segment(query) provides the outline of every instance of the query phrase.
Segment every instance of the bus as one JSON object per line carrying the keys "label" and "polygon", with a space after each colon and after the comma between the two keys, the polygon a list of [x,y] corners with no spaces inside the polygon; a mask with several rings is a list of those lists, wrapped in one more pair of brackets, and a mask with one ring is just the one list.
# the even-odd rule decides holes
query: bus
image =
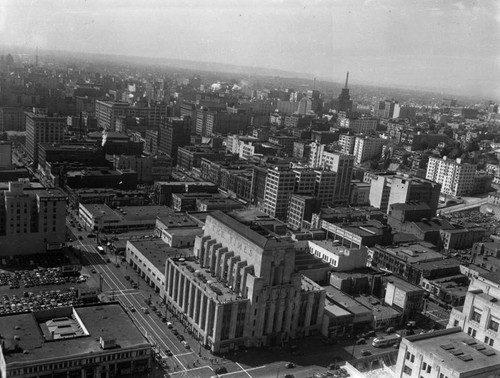
{"label": "bus", "polygon": [[375,347],[382,347],[390,345],[399,344],[401,337],[399,334],[395,334],[391,335],[385,336],[375,338],[371,344]]}
{"label": "bus", "polygon": [[101,254],[105,254],[105,251],[103,247],[101,246],[97,246],[97,251]]}

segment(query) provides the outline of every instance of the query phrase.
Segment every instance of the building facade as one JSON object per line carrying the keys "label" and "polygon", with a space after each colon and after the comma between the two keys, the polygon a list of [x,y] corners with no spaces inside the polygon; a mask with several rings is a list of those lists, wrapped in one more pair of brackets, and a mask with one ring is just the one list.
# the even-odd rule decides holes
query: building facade
{"label": "building facade", "polygon": [[196,239],[194,253],[196,260],[185,257],[168,259],[166,266],[166,304],[175,312],[179,313],[184,324],[204,346],[216,352],[225,352],[243,347],[271,345],[278,345],[289,340],[318,333],[321,325],[325,296],[324,289],[294,271],[295,250],[292,242],[274,237],[264,233],[263,229],[244,225],[233,218],[217,211],[207,217],[203,236]]}
{"label": "building facade", "polygon": [[429,160],[426,173],[426,179],[442,184],[441,192],[448,195],[457,196],[468,195],[473,191],[474,185],[474,180],[477,168],[477,164],[462,163],[461,159],[451,160],[444,157],[442,159],[434,157],[429,157]]}

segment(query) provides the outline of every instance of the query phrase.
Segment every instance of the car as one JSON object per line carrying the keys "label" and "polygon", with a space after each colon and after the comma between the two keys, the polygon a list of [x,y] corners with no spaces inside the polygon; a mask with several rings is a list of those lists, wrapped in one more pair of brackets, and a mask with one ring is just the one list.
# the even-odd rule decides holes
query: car
{"label": "car", "polygon": [[294,378],[294,375],[292,374],[287,374],[283,377],[286,378]]}
{"label": "car", "polygon": [[172,328],[172,333],[176,336],[180,333],[174,328]]}
{"label": "car", "polygon": [[90,271],[95,274],[96,272],[97,274],[97,270],[94,268]]}
{"label": "car", "polygon": [[287,362],[285,365],[285,368],[294,368],[295,366],[295,364],[291,362]]}
{"label": "car", "polygon": [[125,280],[129,281],[130,280],[130,276],[127,275],[123,278],[125,278]]}
{"label": "car", "polygon": [[331,370],[336,370],[340,368],[340,365],[335,363],[331,363],[328,365],[328,369]]}
{"label": "car", "polygon": [[129,306],[129,310],[132,312],[136,312],[136,310],[134,306]]}
{"label": "car", "polygon": [[392,327],[388,327],[385,332],[389,334],[390,333],[391,333],[395,332],[396,328],[391,326]]}
{"label": "car", "polygon": [[165,349],[165,354],[170,357],[171,356],[173,356],[173,354],[171,350],[169,349]]}
{"label": "car", "polygon": [[87,237],[90,238],[94,238],[97,236],[93,234],[88,234]]}
{"label": "car", "polygon": [[177,337],[179,341],[183,342],[185,339],[183,335],[181,334],[177,334],[176,337]]}
{"label": "car", "polygon": [[137,289],[138,287],[137,283],[134,282],[131,284],[132,288]]}
{"label": "car", "polygon": [[162,316],[161,319],[163,323],[166,323],[167,319],[165,316]]}
{"label": "car", "polygon": [[149,314],[149,309],[146,307],[142,307],[141,310],[142,310],[144,314]]}
{"label": "car", "polygon": [[189,346],[188,342],[183,340],[182,342],[181,342],[183,346],[187,349],[190,349],[190,344]]}
{"label": "car", "polygon": [[166,322],[167,328],[172,329],[173,328],[173,324],[171,322],[167,322],[167,324]]}
{"label": "car", "polygon": [[111,262],[110,258],[107,258],[106,261],[106,263],[111,263]]}
{"label": "car", "polygon": [[370,356],[372,354],[370,350],[364,349],[362,351],[362,356]]}
{"label": "car", "polygon": [[79,240],[83,240],[83,239],[82,235],[79,235],[78,238]]}
{"label": "car", "polygon": [[410,329],[415,327],[416,325],[416,321],[409,321],[407,324],[407,328],[411,328]]}
{"label": "car", "polygon": [[364,338],[359,338],[356,342],[357,345],[361,345],[366,344],[366,339]]}
{"label": "car", "polygon": [[226,367],[222,366],[214,370],[215,373],[219,375],[222,374],[226,374],[228,372]]}

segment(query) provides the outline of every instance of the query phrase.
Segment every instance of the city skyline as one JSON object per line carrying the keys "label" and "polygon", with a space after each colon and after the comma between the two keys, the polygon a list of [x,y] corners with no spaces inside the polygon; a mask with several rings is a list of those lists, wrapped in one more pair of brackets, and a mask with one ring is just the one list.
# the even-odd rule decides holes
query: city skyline
{"label": "city skyline", "polygon": [[5,0],[0,5],[0,31],[4,37],[3,43],[28,49],[48,49],[176,59],[278,69],[304,74],[335,82],[342,82],[346,71],[350,71],[358,84],[415,86],[495,99],[500,97],[500,90],[494,83],[500,79],[500,57],[498,51],[500,44],[500,6],[494,1],[475,2],[453,1],[406,3],[403,5],[393,0],[339,1],[329,2],[320,0],[313,2],[279,0],[267,1],[249,1],[244,4],[222,0],[203,2],[196,0],[182,2],[150,0],[139,4],[129,1],[81,1],[77,2],[44,0],[36,2]]}

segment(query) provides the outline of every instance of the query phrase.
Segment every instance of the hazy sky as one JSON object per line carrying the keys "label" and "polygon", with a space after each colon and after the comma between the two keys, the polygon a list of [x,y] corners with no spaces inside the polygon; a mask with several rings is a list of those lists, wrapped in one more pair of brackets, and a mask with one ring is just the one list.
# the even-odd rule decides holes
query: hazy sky
{"label": "hazy sky", "polygon": [[340,82],[348,69],[352,83],[413,85],[500,99],[500,0],[467,1],[427,0],[208,0],[85,0],[0,0],[0,43],[34,48],[97,52],[209,61],[297,71]]}

